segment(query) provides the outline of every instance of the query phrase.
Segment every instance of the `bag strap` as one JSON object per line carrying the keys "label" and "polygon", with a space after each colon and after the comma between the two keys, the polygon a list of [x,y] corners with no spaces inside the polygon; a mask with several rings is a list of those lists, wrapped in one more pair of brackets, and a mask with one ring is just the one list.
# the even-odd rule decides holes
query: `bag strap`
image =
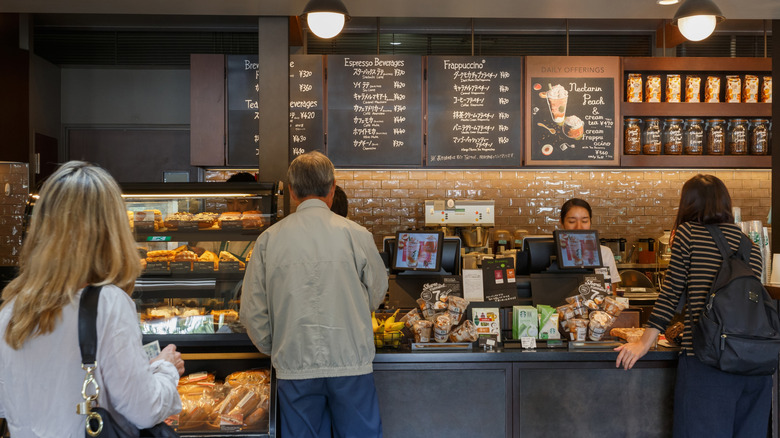
{"label": "bag strap", "polygon": [[88,285],[83,291],[80,300],[78,323],[79,344],[82,358],[82,365],[94,365],[96,361],[97,337],[97,313],[99,296],[102,286]]}
{"label": "bag strap", "polygon": [[735,255],[739,255],[745,262],[749,264],[750,256],[750,249],[752,242],[742,233],[740,233],[740,243],[738,249],[732,252],[721,229],[717,225],[711,224],[705,225],[705,226],[713,238],[724,260],[724,261]]}

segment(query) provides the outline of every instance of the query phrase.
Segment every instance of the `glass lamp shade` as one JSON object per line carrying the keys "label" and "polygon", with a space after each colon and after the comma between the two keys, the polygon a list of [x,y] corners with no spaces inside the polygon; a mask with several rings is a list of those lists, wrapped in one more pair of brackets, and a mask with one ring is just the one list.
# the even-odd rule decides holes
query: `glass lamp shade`
{"label": "glass lamp shade", "polygon": [[698,16],[693,16],[681,18],[678,21],[678,26],[681,33],[690,41],[700,41],[712,34],[716,26],[717,20],[714,15],[696,15]]}
{"label": "glass lamp shade", "polygon": [[309,29],[320,38],[327,39],[331,38],[339,34],[343,28],[345,23],[345,15],[340,13],[330,12],[311,12],[307,14],[307,21]]}

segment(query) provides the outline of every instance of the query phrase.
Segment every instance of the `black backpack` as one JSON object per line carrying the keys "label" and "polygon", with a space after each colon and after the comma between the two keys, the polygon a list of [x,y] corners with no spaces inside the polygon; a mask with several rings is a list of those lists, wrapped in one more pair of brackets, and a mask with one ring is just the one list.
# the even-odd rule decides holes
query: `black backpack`
{"label": "black backpack", "polygon": [[780,349],[780,320],[777,301],[772,299],[749,265],[752,242],[742,233],[739,249],[732,253],[720,228],[716,225],[706,225],[723,257],[722,265],[715,278],[698,321],[692,328],[694,353],[701,362],[729,373],[744,375],[772,375],[777,368]]}

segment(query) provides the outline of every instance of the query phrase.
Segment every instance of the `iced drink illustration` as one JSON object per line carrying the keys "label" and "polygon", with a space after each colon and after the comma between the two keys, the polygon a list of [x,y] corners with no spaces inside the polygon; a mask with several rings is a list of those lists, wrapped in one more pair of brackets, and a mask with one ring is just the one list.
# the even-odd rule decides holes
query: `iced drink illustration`
{"label": "iced drink illustration", "polygon": [[419,254],[420,250],[420,241],[413,237],[410,237],[406,244],[407,264],[410,267],[416,267],[418,263]]}
{"label": "iced drink illustration", "polygon": [[572,115],[564,118],[564,133],[567,137],[578,140],[582,138],[584,133],[584,123],[577,115]]}
{"label": "iced drink illustration", "polygon": [[562,85],[558,84],[549,89],[546,93],[546,96],[552,119],[556,124],[561,125],[563,124],[565,117],[568,95],[568,91],[564,89]]}

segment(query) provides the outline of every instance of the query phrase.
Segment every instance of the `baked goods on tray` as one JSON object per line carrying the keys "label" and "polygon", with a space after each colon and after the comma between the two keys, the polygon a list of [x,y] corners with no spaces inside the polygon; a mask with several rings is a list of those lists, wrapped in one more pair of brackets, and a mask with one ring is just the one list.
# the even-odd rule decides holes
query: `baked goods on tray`
{"label": "baked goods on tray", "polygon": [[243,212],[241,219],[242,224],[244,229],[250,229],[261,228],[264,224],[264,220],[262,215],[260,211],[252,210]]}
{"label": "baked goods on tray", "polygon": [[610,330],[610,335],[620,338],[628,342],[636,342],[640,340],[644,332],[645,328],[614,328]]}
{"label": "baked goods on tray", "polygon": [[226,251],[220,251],[219,256],[219,261],[238,262],[239,266],[241,269],[245,268],[245,263],[243,262],[231,253]]}
{"label": "baked goods on tray", "polygon": [[215,223],[218,217],[218,213],[206,212],[196,214],[193,218],[193,220],[198,222],[198,227],[202,229],[211,228]]}

